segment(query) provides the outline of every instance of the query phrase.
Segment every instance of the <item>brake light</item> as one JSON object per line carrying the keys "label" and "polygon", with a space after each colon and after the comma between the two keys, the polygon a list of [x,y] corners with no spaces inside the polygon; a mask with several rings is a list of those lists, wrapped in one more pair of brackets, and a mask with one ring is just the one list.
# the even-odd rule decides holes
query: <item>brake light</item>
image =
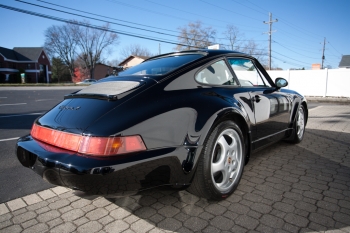
{"label": "brake light", "polygon": [[134,152],[147,150],[141,137],[137,135],[132,136],[118,137],[94,137],[78,135],[47,128],[34,124],[33,125],[31,132],[32,137],[36,139],[44,142],[51,145],[69,150],[76,152],[97,156],[106,156],[129,153]]}

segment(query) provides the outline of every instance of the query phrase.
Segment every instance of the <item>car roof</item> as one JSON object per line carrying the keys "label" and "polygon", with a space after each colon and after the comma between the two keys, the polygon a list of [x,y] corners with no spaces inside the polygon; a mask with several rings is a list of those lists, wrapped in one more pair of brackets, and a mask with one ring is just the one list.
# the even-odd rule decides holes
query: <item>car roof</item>
{"label": "car roof", "polygon": [[144,62],[150,60],[157,59],[163,57],[180,55],[185,54],[202,54],[206,56],[207,57],[222,55],[228,54],[241,55],[250,57],[254,59],[254,57],[252,57],[247,54],[236,51],[230,50],[224,50],[206,49],[197,49],[195,50],[187,50],[169,53],[159,55],[151,57],[145,60]]}

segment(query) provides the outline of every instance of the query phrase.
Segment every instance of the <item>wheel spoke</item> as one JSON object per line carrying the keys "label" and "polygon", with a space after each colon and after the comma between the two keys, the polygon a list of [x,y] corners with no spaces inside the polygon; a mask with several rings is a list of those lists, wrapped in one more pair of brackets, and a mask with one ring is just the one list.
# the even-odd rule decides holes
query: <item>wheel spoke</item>
{"label": "wheel spoke", "polygon": [[218,172],[223,172],[225,169],[225,160],[223,159],[215,163],[212,163],[211,167],[212,169],[212,173],[215,174]]}
{"label": "wheel spoke", "polygon": [[305,123],[304,120],[304,112],[302,108],[300,108],[298,113],[297,128],[297,134],[299,138],[301,138],[304,132]]}
{"label": "wheel spoke", "polygon": [[228,150],[229,151],[230,150],[230,146],[227,142],[224,136],[221,136],[218,141],[218,144],[220,144],[222,149],[223,149],[223,154],[226,154]]}
{"label": "wheel spoke", "polygon": [[226,186],[229,180],[229,174],[227,170],[224,170],[222,174],[223,177],[222,182],[218,183],[217,185],[220,187]]}

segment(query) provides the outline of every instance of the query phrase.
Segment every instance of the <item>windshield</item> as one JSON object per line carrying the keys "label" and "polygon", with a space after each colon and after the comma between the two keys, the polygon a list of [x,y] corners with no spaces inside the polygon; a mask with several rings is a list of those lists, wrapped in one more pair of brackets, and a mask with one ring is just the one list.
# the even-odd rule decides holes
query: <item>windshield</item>
{"label": "windshield", "polygon": [[124,75],[163,75],[186,64],[191,62],[204,56],[201,54],[181,54],[179,55],[169,56],[147,61],[119,73],[119,75],[123,76]]}

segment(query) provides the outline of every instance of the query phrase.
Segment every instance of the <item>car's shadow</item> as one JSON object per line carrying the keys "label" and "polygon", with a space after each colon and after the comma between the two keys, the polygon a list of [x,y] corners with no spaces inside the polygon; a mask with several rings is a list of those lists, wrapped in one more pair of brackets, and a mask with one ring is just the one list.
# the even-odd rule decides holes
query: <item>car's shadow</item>
{"label": "car's shadow", "polygon": [[1,117],[0,128],[2,130],[7,130],[26,129],[31,129],[33,122],[41,115],[27,115],[25,118],[21,117],[10,117],[13,115],[9,114],[1,114],[2,118]]}
{"label": "car's shadow", "polygon": [[282,231],[295,232],[337,230],[349,231],[350,227],[350,149],[349,140],[350,134],[342,132],[336,132],[311,129],[307,129],[303,142],[295,145],[284,142],[280,142],[252,155],[250,162],[246,165],[241,182],[236,191],[225,200],[216,202],[197,197],[185,191],[168,190],[161,188],[145,191],[133,196],[108,199],[110,206],[109,215],[117,220],[121,220],[131,225],[130,229],[136,232],[146,232],[154,228],[163,231],[188,232],[219,232],[223,231],[242,232],[253,230],[261,232],[269,232]]}

